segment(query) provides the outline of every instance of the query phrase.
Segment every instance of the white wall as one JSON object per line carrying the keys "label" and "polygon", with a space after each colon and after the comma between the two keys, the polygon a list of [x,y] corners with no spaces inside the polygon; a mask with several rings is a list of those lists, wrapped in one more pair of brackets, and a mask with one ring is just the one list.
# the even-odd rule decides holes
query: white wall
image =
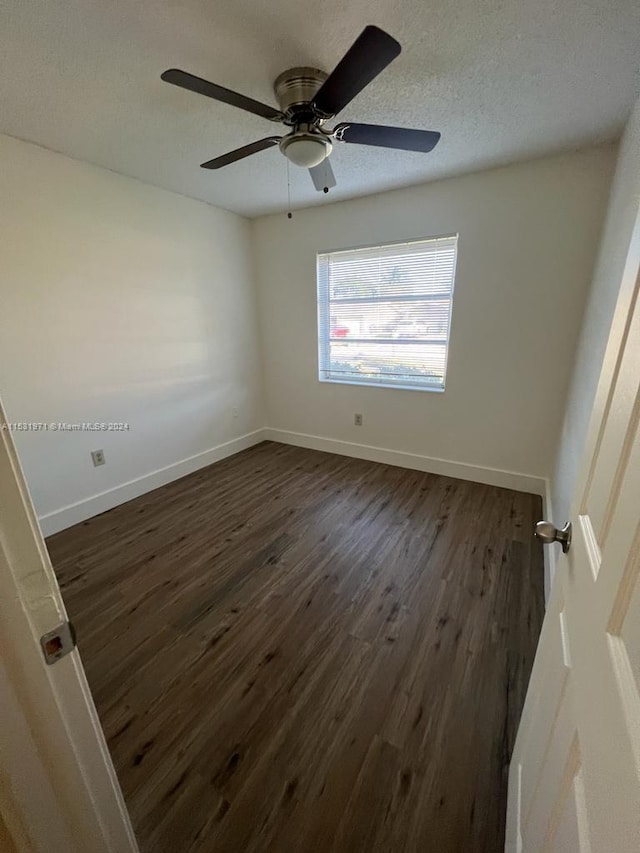
{"label": "white wall", "polygon": [[594,274],[571,382],[551,487],[554,518],[557,524],[563,524],[570,514],[571,502],[599,377],[635,219],[640,199],[640,99],[630,118],[623,137],[611,193],[603,237]]}
{"label": "white wall", "polygon": [[[16,441],[38,514],[45,515],[198,454],[205,456],[45,524],[47,531],[87,516],[214,459],[208,450],[263,427],[262,382],[248,220],[224,211],[0,135],[0,235],[0,390],[9,420],[29,422],[130,422],[130,432],[16,433]],[[90,450],[103,447],[108,464],[94,469]]]}
{"label": "white wall", "polygon": [[[130,432],[15,433],[35,504],[47,533],[114,505],[255,441],[265,423],[289,441],[303,434],[415,454],[408,464],[420,464],[419,456],[460,462],[459,475],[480,479],[482,470],[496,469],[542,478],[551,471],[569,376],[616,152],[608,146],[294,213],[292,222],[279,215],[250,222],[226,212],[0,135],[0,223],[3,245],[0,267],[0,389],[10,420],[45,422],[127,421]],[[447,388],[445,394],[322,384],[317,381],[315,255],[320,250],[453,232],[461,234]],[[89,451],[104,448],[108,464],[93,469]],[[254,277],[258,283],[261,329],[256,314]],[[352,426],[355,411],[364,413],[364,427]],[[268,408],[262,406],[263,371]]]}
{"label": "white wall", "polygon": [[[374,446],[488,468],[545,477],[551,472],[569,377],[588,284],[591,277],[616,151],[607,146],[298,212],[290,222],[284,215],[265,217],[252,223],[264,348],[268,426],[275,429]],[[315,256],[318,251],[459,232],[459,249],[447,383],[445,394],[318,383],[317,365]],[[353,412],[364,414],[363,427],[353,426]]]}

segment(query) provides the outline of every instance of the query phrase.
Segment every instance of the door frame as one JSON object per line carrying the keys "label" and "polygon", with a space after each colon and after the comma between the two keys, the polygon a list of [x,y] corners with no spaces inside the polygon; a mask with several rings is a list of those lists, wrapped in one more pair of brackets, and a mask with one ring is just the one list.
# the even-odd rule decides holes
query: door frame
{"label": "door frame", "polygon": [[0,399],[0,706],[3,714],[0,729],[0,813],[18,851],[85,853],[139,853],[135,837],[77,648],[50,666],[45,663],[39,637],[68,619]]}

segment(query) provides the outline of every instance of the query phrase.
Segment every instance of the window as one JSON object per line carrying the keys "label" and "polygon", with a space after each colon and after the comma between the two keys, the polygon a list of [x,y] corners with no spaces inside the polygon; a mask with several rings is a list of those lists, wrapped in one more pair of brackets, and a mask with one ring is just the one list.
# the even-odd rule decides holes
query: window
{"label": "window", "polygon": [[321,381],[444,391],[457,249],[457,235],[320,254],[317,259],[319,351],[319,377]]}

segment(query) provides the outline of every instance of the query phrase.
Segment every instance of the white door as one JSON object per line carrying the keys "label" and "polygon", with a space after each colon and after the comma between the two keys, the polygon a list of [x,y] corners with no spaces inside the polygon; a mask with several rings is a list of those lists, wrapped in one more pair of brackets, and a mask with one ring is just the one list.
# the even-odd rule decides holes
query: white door
{"label": "white door", "polygon": [[47,666],[39,641],[41,636],[66,621],[66,614],[0,403],[0,813],[3,833],[11,836],[17,853],[134,853],[138,850],[77,649]]}
{"label": "white door", "polygon": [[[573,540],[567,555],[560,554],[510,769],[506,851],[570,853],[633,853],[640,850],[640,280],[640,214],[630,244],[618,303],[599,384],[580,475],[571,514]],[[567,519],[554,519],[560,527]]]}

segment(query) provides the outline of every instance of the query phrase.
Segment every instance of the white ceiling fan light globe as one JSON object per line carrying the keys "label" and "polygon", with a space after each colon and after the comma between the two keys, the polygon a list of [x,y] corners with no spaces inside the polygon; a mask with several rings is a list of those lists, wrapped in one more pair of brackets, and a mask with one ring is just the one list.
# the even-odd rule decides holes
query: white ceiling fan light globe
{"label": "white ceiling fan light globe", "polygon": [[330,153],[332,146],[330,140],[321,136],[311,135],[286,137],[280,142],[280,147],[285,156],[295,165],[305,168],[311,168],[320,164]]}

